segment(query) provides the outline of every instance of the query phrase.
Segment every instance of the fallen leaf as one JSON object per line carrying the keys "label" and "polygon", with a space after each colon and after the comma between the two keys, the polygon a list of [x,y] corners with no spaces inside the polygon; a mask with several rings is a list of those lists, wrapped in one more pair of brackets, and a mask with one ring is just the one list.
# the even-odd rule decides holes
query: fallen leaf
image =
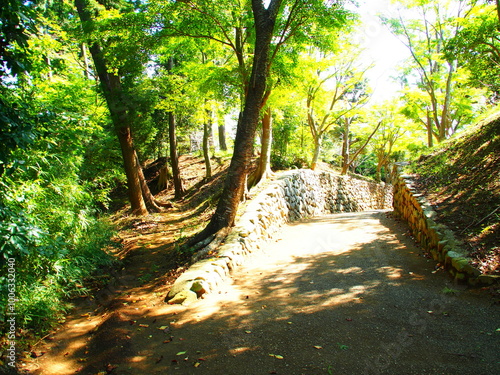
{"label": "fallen leaf", "polygon": [[317,350],[322,349],[323,349],[323,347],[318,345],[315,345],[314,348],[319,349]]}
{"label": "fallen leaf", "polygon": [[139,324],[139,327],[147,328],[150,326],[147,324]]}
{"label": "fallen leaf", "polygon": [[195,368],[199,367],[201,364],[200,362],[196,362],[194,365]]}
{"label": "fallen leaf", "polygon": [[247,330],[244,332],[248,334],[252,333],[250,330]]}
{"label": "fallen leaf", "polygon": [[158,328],[160,330],[164,330],[170,327],[165,325]]}
{"label": "fallen leaf", "polygon": [[110,373],[118,367],[117,365],[107,364],[106,367],[106,372],[109,373]]}
{"label": "fallen leaf", "polygon": [[268,355],[277,359],[284,359],[284,357],[280,355],[272,354],[270,354]]}
{"label": "fallen leaf", "polygon": [[178,356],[183,355],[187,353],[186,351],[180,351],[182,352],[178,352],[176,355]]}

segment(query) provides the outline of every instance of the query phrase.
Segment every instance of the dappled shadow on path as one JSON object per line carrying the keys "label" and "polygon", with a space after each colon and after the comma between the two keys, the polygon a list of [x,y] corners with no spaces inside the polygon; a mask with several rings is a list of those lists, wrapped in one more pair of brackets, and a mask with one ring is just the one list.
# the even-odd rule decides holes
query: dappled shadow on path
{"label": "dappled shadow on path", "polygon": [[112,364],[114,374],[287,374],[493,374],[498,367],[498,306],[494,306],[480,293],[451,285],[446,273],[434,273],[434,263],[423,256],[406,234],[406,228],[392,219],[387,212],[361,213],[332,215],[307,220],[287,226],[266,250],[251,257],[245,266],[234,272],[233,281],[218,294],[211,295],[187,308],[180,306],[159,305],[145,309],[138,306],[127,306],[114,310],[95,332],[88,333],[87,358],[80,366],[80,374],[94,374]]}

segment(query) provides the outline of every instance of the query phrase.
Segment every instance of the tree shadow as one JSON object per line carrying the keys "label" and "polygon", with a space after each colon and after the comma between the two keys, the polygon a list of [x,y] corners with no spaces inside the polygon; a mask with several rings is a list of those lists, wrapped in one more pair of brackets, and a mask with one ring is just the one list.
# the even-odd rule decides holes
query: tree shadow
{"label": "tree shadow", "polygon": [[[265,251],[252,255],[247,264],[234,272],[234,282],[217,294],[210,295],[188,307],[163,305],[146,310],[147,315],[139,315],[131,308],[116,309],[96,330],[87,334],[89,345],[72,353],[73,361],[84,358],[79,374],[94,374],[105,370],[108,365],[116,366],[112,374],[291,374],[405,374],[440,373],[485,374],[494,373],[498,360],[497,351],[498,335],[494,333],[499,316],[498,308],[476,293],[450,284],[450,278],[444,273],[434,273],[434,263],[428,260],[413,243],[404,225],[393,220],[387,212],[362,213],[333,215],[305,220],[287,226]],[[455,292],[443,293],[444,287]]]}

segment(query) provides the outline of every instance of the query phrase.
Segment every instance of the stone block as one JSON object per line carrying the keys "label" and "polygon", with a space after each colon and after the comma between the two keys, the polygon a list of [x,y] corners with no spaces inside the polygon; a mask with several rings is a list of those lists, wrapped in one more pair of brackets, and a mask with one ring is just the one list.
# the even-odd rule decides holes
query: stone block
{"label": "stone block", "polygon": [[481,273],[479,270],[469,263],[465,267],[464,265],[463,271],[467,273],[469,276],[474,278],[478,277]]}
{"label": "stone block", "polygon": [[186,306],[193,302],[195,302],[198,298],[197,294],[194,292],[190,290],[183,290],[176,294],[171,298],[168,301],[169,304],[179,304],[186,305]]}
{"label": "stone block", "polygon": [[496,275],[480,275],[477,279],[481,284],[490,285],[491,285],[500,281],[500,276]]}

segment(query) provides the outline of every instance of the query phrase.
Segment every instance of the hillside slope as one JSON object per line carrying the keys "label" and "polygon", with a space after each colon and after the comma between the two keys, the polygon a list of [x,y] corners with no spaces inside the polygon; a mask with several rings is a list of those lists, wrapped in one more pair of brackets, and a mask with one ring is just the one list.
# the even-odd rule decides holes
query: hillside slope
{"label": "hillside slope", "polygon": [[428,199],[438,214],[438,221],[446,225],[455,232],[456,237],[463,241],[471,256],[475,265],[484,272],[492,274],[500,274],[500,115],[475,126],[469,129],[459,137],[453,139],[441,145],[439,149],[430,155],[421,158],[412,171],[416,174],[417,187]]}

